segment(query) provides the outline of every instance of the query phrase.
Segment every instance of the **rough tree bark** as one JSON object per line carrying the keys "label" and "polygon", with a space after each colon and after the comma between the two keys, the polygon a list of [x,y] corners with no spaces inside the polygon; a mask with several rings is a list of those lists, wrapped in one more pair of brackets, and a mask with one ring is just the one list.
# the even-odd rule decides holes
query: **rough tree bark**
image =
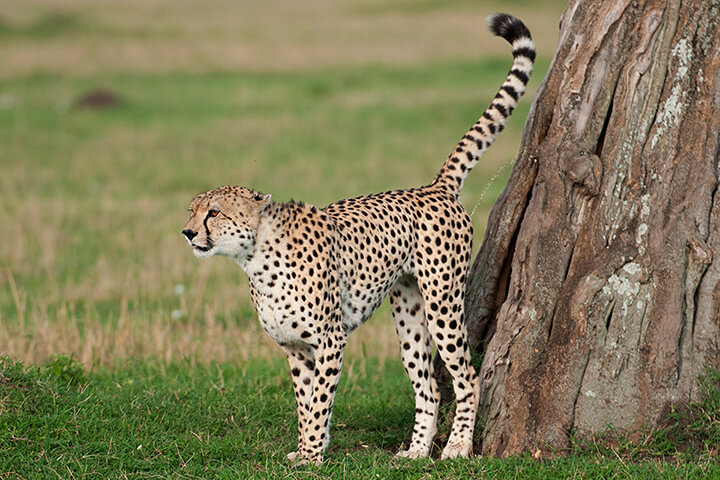
{"label": "rough tree bark", "polygon": [[562,15],[560,40],[555,57],[530,111],[520,153],[506,189],[492,211],[485,239],[471,271],[466,310],[472,345],[484,353],[480,418],[485,421],[481,448],[485,455],[503,456],[526,451],[546,454],[566,448],[572,431],[603,432],[610,425],[625,433],[662,424],[671,406],[694,400],[697,377],[705,367],[720,365],[720,194],[717,189],[720,123],[720,1],[714,0],[572,0]]}

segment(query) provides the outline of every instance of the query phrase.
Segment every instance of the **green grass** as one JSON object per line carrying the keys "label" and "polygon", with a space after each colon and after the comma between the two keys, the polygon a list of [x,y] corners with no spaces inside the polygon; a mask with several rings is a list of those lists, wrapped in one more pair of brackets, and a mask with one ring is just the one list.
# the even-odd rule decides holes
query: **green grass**
{"label": "green grass", "polygon": [[[474,63],[444,62],[414,67],[394,68],[378,66],[359,69],[340,69],[301,74],[213,73],[190,75],[124,75],[76,79],[42,75],[14,80],[0,80],[0,91],[17,102],[17,107],[0,110],[1,139],[7,147],[4,157],[23,161],[23,168],[12,169],[3,183],[9,192],[44,198],[61,196],[67,200],[111,194],[121,200],[131,200],[139,192],[157,195],[213,186],[224,181],[238,180],[264,190],[277,191],[280,199],[298,196],[323,205],[342,196],[428,182],[454,144],[490,101],[510,65],[505,58]],[[98,86],[117,93],[121,104],[109,110],[86,111],[73,107],[76,98]],[[525,100],[511,121],[509,137],[518,136],[530,103]],[[490,169],[480,168],[479,181],[469,191],[482,189],[482,177],[515,153],[511,150],[490,160]],[[28,182],[28,171],[33,171],[33,182]],[[30,190],[18,191],[25,182]]]}
{"label": "green grass", "polygon": [[[191,255],[178,232],[187,219],[187,205],[196,193],[223,184],[242,184],[273,194],[275,201],[298,199],[321,206],[344,197],[429,183],[449,151],[491,99],[508,70],[508,59],[488,59],[474,63],[446,61],[403,67],[376,66],[328,69],[303,73],[220,72],[197,74],[123,74],[79,78],[41,74],[15,79],[0,79],[0,96],[16,99],[8,108],[0,109],[0,141],[7,164],[0,181],[4,204],[0,217],[2,223],[16,225],[13,248],[0,251],[0,327],[8,329],[0,350],[31,362],[55,354],[76,352],[83,363],[111,363],[117,352],[81,345],[86,331],[108,325],[135,325],[136,335],[128,334],[140,347],[120,347],[120,356],[166,355],[147,342],[145,332],[162,324],[175,331],[172,311],[180,311],[184,322],[198,326],[211,320],[244,329],[254,317],[244,276],[235,264],[217,259],[201,263]],[[523,102],[491,153],[465,185],[462,200],[475,214],[478,245],[490,207],[504,185],[529,105]],[[117,95],[118,105],[95,111],[77,107],[77,99],[96,88],[103,88]],[[35,347],[17,339],[34,338],[38,330],[57,323],[74,327],[54,344],[38,340]],[[231,360],[232,352],[213,355],[215,340],[208,338],[208,360]],[[387,313],[381,313],[378,320],[393,334]],[[175,294],[177,285],[185,286],[186,295]],[[500,170],[500,179],[489,181]],[[177,348],[173,358],[184,355]]]}
{"label": "green grass", "polygon": [[[53,478],[487,478],[586,478],[621,479],[720,478],[720,465],[708,457],[692,463],[681,456],[645,455],[642,463],[614,449],[577,451],[568,457],[539,461],[526,456],[501,460],[476,458],[469,461],[404,461],[392,457],[408,439],[413,421],[412,392],[398,359],[381,366],[372,359],[348,363],[342,377],[333,418],[332,438],[326,461],[321,467],[293,467],[284,456],[295,448],[296,422],[291,382],[284,361],[197,365],[182,362],[168,365],[138,361],[112,370],[100,369],[90,372],[67,357],[60,357],[41,367],[28,367],[6,360],[0,361],[0,478],[44,479]],[[718,435],[717,410],[714,424],[703,422],[706,431]],[[438,441],[447,439],[447,425],[441,425]],[[718,385],[714,386],[715,403],[718,399]],[[703,415],[692,415],[699,422]]]}

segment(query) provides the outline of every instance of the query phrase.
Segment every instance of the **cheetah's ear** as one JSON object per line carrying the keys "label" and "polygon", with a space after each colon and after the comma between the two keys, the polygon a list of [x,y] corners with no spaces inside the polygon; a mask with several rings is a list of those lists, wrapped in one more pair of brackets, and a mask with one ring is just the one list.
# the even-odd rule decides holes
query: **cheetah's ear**
{"label": "cheetah's ear", "polygon": [[254,200],[264,205],[266,205],[270,203],[271,199],[271,194],[265,194],[257,193],[253,198],[254,198]]}

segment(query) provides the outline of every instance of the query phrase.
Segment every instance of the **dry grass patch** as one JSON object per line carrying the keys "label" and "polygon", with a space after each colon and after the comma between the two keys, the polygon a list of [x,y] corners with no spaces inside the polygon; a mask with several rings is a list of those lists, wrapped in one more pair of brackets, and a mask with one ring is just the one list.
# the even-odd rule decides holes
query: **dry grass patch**
{"label": "dry grass patch", "polygon": [[272,71],[304,71],[331,66],[346,66],[379,63],[395,65],[414,64],[446,58],[475,60],[489,51],[494,55],[506,53],[501,42],[493,39],[484,27],[484,16],[499,10],[507,10],[521,17],[531,26],[541,55],[550,57],[556,44],[559,13],[563,3],[556,0],[539,8],[527,2],[491,2],[480,5],[469,1],[425,2],[392,1],[386,2],[315,0],[299,2],[277,2],[270,7],[263,1],[196,0],[100,2],[85,0],[35,0],[19,3],[14,0],[1,0],[0,7],[5,24],[0,33],[12,38],[13,42],[0,42],[0,56],[3,60],[2,77],[13,77],[39,71],[75,75],[87,75],[112,72],[197,72],[213,70]]}
{"label": "dry grass patch", "polygon": [[[17,322],[0,321],[0,353],[29,364],[46,362],[57,354],[71,355],[87,367],[95,365],[111,366],[124,359],[153,359],[168,363],[187,360],[193,363],[246,361],[250,359],[273,359],[284,358],[282,351],[262,330],[250,313],[245,285],[241,285],[231,302],[224,302],[216,298],[200,303],[198,297],[178,298],[176,309],[132,307],[126,297],[120,301],[117,317],[103,321],[91,300],[83,306],[68,300],[56,308],[47,303],[39,302],[28,312],[27,307],[27,293],[19,289],[10,270],[5,270],[5,277],[17,308]],[[346,361],[352,364],[369,356],[384,362],[389,358],[399,358],[397,338],[386,308],[352,336],[346,352]],[[236,308],[239,304],[248,309],[245,317],[237,318]],[[132,303],[138,303],[137,297]]]}

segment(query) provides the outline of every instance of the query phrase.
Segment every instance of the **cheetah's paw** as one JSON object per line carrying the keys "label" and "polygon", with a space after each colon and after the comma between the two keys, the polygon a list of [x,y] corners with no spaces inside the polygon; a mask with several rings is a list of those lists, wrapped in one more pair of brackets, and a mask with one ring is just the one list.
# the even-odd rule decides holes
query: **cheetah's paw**
{"label": "cheetah's paw", "polygon": [[287,455],[287,457],[293,464],[297,466],[312,465],[318,466],[322,464],[323,460],[323,455],[316,455],[310,456],[304,455],[299,452],[293,452]]}
{"label": "cheetah's paw", "polygon": [[396,454],[397,457],[402,458],[415,459],[427,457],[429,454],[429,449],[424,449],[416,448],[414,449],[410,449],[401,451]]}
{"label": "cheetah's paw", "polygon": [[321,457],[312,458],[312,459],[305,458],[303,457],[302,459],[296,462],[295,461],[295,465],[300,466],[310,465],[319,466],[321,465],[323,461]]}
{"label": "cheetah's paw", "polygon": [[441,455],[441,459],[466,458],[470,458],[472,451],[472,446],[471,442],[460,442],[456,443],[448,443],[443,450]]}

